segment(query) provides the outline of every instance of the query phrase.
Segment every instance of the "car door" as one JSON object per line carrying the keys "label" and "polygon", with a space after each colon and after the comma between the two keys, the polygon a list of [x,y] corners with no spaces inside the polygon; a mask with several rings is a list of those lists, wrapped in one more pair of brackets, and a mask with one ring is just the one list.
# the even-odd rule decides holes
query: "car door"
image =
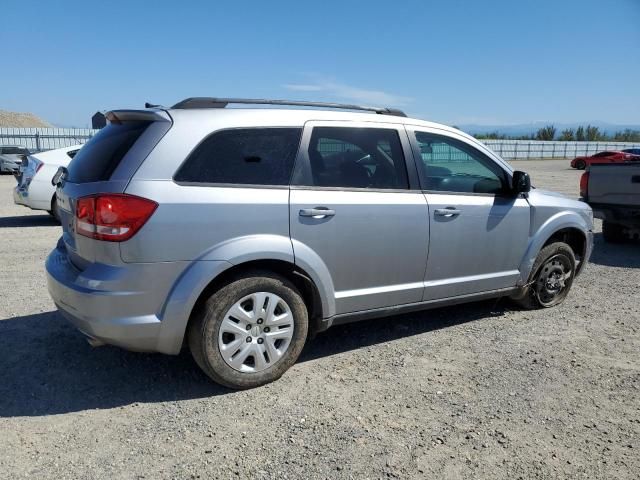
{"label": "car door", "polygon": [[412,162],[410,146],[404,128],[395,124],[363,122],[313,122],[306,123],[290,191],[290,232],[297,262],[321,261],[328,271],[334,286],[336,314],[348,313],[421,301],[429,237],[426,200],[419,187],[414,163],[408,173],[406,159]]}
{"label": "car door", "polygon": [[478,293],[515,286],[519,276],[519,267],[529,242],[530,207],[525,197],[511,194],[511,172],[481,147],[473,144],[463,136],[436,129],[408,128],[424,194],[429,206],[430,242],[425,279],[425,301]]}

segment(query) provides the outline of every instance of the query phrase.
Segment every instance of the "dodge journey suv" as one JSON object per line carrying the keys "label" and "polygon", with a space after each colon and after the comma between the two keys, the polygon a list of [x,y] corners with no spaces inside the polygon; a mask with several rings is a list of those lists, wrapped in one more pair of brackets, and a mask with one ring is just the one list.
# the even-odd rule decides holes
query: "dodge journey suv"
{"label": "dodge journey suv", "polygon": [[455,128],[405,117],[401,111],[385,108],[272,100],[189,98],[169,108],[148,105],[144,110],[114,110],[107,115],[109,122],[54,179],[63,235],[46,261],[49,291],[60,312],[96,345],[110,344],[133,350],[178,354],[186,344],[200,367],[217,383],[241,390],[278,379],[296,361],[308,337],[336,324],[494,297],[510,297],[525,308],[553,307],[564,300],[592,250],[592,211],[586,204],[531,187],[527,173],[515,171],[490,149]]}

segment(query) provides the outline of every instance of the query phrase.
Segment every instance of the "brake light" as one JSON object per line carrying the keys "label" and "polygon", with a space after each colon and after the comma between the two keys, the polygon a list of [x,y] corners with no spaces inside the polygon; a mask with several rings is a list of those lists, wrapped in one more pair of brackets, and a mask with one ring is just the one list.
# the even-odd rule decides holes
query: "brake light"
{"label": "brake light", "polygon": [[588,190],[589,172],[584,172],[581,177],[580,180],[580,195],[581,197],[586,198],[588,194]]}
{"label": "brake light", "polygon": [[137,233],[152,215],[158,206],[156,202],[143,198],[126,194],[99,194],[78,199],[76,206],[75,229],[78,234],[99,240],[115,242],[121,242],[127,240]]}
{"label": "brake light", "polygon": [[40,163],[36,166],[35,173],[38,173],[40,169],[44,166],[44,163],[40,162],[42,163]]}

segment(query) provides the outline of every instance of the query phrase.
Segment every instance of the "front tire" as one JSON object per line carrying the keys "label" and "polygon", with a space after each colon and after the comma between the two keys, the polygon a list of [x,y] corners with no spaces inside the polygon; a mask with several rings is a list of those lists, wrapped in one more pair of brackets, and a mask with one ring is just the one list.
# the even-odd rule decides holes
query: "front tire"
{"label": "front tire", "polygon": [[245,389],[257,387],[277,380],[296,362],[304,346],[308,330],[308,314],[304,301],[295,286],[285,278],[270,272],[248,272],[237,277],[210,296],[192,319],[188,328],[187,337],[190,350],[197,364],[215,382],[232,389]]}
{"label": "front tire", "polygon": [[576,262],[574,253],[570,246],[562,242],[555,242],[543,248],[538,255],[531,272],[527,286],[520,296],[511,299],[518,305],[526,309],[549,308],[558,305],[564,301],[569,292],[576,274]]}
{"label": "front tire", "polygon": [[581,170],[585,170],[586,166],[586,162],[584,160],[580,160],[576,162],[576,169]]}

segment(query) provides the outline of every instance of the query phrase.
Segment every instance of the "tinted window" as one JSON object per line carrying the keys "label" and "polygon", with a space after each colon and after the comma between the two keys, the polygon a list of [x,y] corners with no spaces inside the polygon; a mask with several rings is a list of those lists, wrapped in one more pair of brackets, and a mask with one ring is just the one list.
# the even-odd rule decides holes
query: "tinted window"
{"label": "tinted window", "polygon": [[601,153],[594,154],[593,157],[605,157],[610,156],[616,154],[613,152],[599,152]]}
{"label": "tinted window", "polygon": [[317,127],[313,129],[308,150],[309,165],[306,172],[301,172],[296,184],[327,187],[390,189],[408,189],[408,182],[402,149],[397,131],[393,129],[365,128]]}
{"label": "tinted window", "polygon": [[79,150],[71,150],[66,152],[69,157],[73,159]]}
{"label": "tinted window", "polygon": [[118,124],[111,123],[102,129],[80,149],[69,164],[67,181],[73,183],[84,183],[108,180],[122,159],[150,124],[150,122],[135,121]]}
{"label": "tinted window", "polygon": [[505,172],[489,158],[474,148],[464,142],[448,137],[422,132],[415,132],[418,147],[420,151],[421,162],[418,162],[424,188],[428,190],[467,193],[486,193],[497,194],[507,190],[507,184]]}
{"label": "tinted window", "polygon": [[178,171],[174,177],[176,181],[185,182],[231,184],[288,185],[298,146],[301,133],[300,128],[254,128],[250,129],[234,129],[217,132],[206,139],[195,149]]}

